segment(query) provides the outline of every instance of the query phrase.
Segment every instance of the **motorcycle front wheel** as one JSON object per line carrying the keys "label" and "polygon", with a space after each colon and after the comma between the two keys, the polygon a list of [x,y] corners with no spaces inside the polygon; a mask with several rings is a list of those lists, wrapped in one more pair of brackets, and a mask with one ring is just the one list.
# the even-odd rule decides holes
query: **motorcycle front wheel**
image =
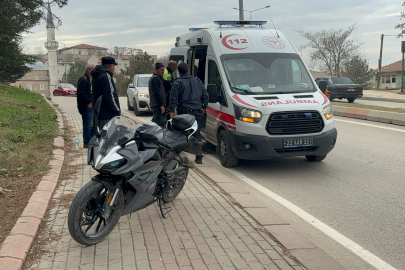
{"label": "motorcycle front wheel", "polygon": [[102,183],[94,181],[90,181],[80,189],[80,190],[76,195],[70,207],[68,217],[68,229],[73,239],[77,242],[84,245],[93,245],[100,242],[109,235],[119,221],[122,211],[123,211],[124,199],[122,191],[119,191],[112,207],[108,206],[106,201],[110,201],[113,196]]}
{"label": "motorcycle front wheel", "polygon": [[[179,195],[183,188],[186,182],[186,180],[188,176],[189,168],[186,168],[182,171],[177,173],[177,174],[174,178],[170,183],[168,183],[169,187],[162,195],[163,202],[166,203],[171,202]],[[189,161],[187,155],[183,152],[179,155],[181,159],[183,164],[189,165]],[[173,164],[169,169],[172,170],[182,165],[176,160],[172,160]]]}

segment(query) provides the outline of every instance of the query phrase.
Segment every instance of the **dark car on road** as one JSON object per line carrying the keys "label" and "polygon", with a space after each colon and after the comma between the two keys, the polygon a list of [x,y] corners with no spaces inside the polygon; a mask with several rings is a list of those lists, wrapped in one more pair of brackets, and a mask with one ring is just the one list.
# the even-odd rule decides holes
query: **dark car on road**
{"label": "dark car on road", "polygon": [[363,97],[363,85],[353,83],[348,77],[320,77],[315,80],[320,89],[329,99],[331,101],[336,98],[341,99],[347,99],[349,103],[353,103],[355,99]]}

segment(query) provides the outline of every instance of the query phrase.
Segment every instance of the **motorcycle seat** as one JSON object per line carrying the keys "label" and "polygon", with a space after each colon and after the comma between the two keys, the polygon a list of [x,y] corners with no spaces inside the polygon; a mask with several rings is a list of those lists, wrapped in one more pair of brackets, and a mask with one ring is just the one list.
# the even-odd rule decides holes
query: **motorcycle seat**
{"label": "motorcycle seat", "polygon": [[177,150],[187,146],[188,142],[188,138],[186,134],[179,131],[166,129],[164,132],[163,138],[166,143],[171,145],[173,151],[177,151]]}
{"label": "motorcycle seat", "polygon": [[171,122],[171,127],[168,128],[171,129],[172,129],[176,131],[183,131],[189,128],[193,125],[195,121],[195,117],[193,115],[189,114],[181,114],[183,115],[178,115],[173,118]]}

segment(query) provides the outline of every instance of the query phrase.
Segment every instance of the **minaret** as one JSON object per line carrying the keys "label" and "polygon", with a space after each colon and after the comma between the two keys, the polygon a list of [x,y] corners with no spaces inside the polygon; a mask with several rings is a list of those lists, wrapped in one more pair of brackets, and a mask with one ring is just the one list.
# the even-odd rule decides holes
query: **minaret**
{"label": "minaret", "polygon": [[55,39],[55,26],[53,22],[53,18],[49,2],[48,3],[47,26],[46,25],[47,33],[47,40],[44,44],[48,52],[48,64],[50,80],[49,87],[50,87],[49,92],[49,96],[51,96],[51,94],[58,83],[57,62],[57,53],[58,43]]}

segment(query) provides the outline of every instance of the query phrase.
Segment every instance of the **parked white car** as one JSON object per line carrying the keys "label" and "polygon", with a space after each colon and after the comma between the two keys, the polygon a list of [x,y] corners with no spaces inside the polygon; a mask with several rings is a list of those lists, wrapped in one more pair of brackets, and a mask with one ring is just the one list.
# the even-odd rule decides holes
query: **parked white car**
{"label": "parked white car", "polygon": [[129,85],[127,91],[127,102],[128,110],[133,111],[136,116],[140,115],[144,112],[151,112],[148,86],[150,78],[153,74],[138,74],[134,76],[133,81]]}

